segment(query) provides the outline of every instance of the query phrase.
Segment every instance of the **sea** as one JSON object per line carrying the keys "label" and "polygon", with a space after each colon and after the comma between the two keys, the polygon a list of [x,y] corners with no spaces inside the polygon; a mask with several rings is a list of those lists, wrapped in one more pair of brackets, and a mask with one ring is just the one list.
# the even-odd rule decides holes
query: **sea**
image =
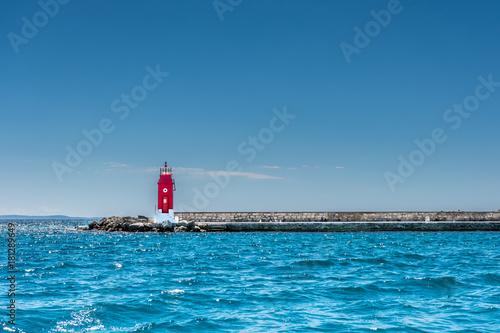
{"label": "sea", "polygon": [[[91,221],[57,220],[1,220],[0,224],[1,234],[2,271],[0,327],[7,332],[339,332],[500,332],[500,232],[356,232],[334,233],[313,232],[195,233],[136,233],[89,231],[76,231],[75,226],[86,225]],[[15,258],[8,258],[9,244],[15,243]],[[16,232],[8,233],[9,222]],[[15,305],[13,326],[11,304]]]}

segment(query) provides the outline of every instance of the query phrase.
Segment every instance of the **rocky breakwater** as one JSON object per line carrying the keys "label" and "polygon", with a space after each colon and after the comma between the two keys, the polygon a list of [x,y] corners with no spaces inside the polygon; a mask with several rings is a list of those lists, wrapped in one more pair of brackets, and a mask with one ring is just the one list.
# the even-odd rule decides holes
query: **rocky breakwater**
{"label": "rocky breakwater", "polygon": [[174,231],[177,232],[204,232],[208,231],[204,228],[201,228],[197,225],[195,221],[181,221],[175,226]]}
{"label": "rocky breakwater", "polygon": [[95,230],[111,232],[160,232],[173,231],[173,228],[164,228],[160,223],[155,223],[147,217],[143,216],[133,217],[128,216],[124,217],[112,216],[107,218],[103,218],[100,220],[91,222],[87,228],[83,228],[83,230]]}
{"label": "rocky breakwater", "polygon": [[194,221],[180,221],[174,228],[166,226],[159,223],[154,223],[154,221],[144,216],[139,215],[137,218],[128,216],[122,217],[114,216],[91,222],[88,227],[79,227],[78,230],[91,230],[111,232],[204,232],[207,230],[198,227]]}

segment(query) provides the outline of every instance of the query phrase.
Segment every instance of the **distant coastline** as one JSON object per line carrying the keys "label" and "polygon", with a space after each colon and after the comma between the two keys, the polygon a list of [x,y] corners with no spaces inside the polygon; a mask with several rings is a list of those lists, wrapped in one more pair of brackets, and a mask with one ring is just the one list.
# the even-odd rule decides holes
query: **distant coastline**
{"label": "distant coastline", "polygon": [[64,215],[52,215],[42,216],[22,215],[0,215],[0,219],[41,219],[39,220],[48,219],[63,219],[84,220],[90,220],[99,219],[102,217],[72,217]]}

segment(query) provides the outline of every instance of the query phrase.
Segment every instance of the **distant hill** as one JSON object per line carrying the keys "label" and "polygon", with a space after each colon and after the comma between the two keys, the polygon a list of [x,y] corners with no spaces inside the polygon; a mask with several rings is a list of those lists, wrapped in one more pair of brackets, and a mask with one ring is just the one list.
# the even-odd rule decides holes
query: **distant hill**
{"label": "distant hill", "polygon": [[72,217],[64,215],[59,215],[39,216],[19,215],[0,215],[0,219],[86,219],[84,220],[93,219],[100,219],[100,217]]}

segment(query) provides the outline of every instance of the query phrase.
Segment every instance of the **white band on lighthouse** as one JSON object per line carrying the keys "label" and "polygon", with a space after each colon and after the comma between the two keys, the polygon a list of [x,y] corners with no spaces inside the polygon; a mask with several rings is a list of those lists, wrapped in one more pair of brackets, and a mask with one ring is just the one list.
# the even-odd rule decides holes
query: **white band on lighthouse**
{"label": "white band on lighthouse", "polygon": [[158,209],[155,216],[154,222],[156,223],[160,223],[169,227],[175,226],[178,222],[178,217],[174,217],[174,210],[170,209],[168,213],[163,213],[161,209]]}

